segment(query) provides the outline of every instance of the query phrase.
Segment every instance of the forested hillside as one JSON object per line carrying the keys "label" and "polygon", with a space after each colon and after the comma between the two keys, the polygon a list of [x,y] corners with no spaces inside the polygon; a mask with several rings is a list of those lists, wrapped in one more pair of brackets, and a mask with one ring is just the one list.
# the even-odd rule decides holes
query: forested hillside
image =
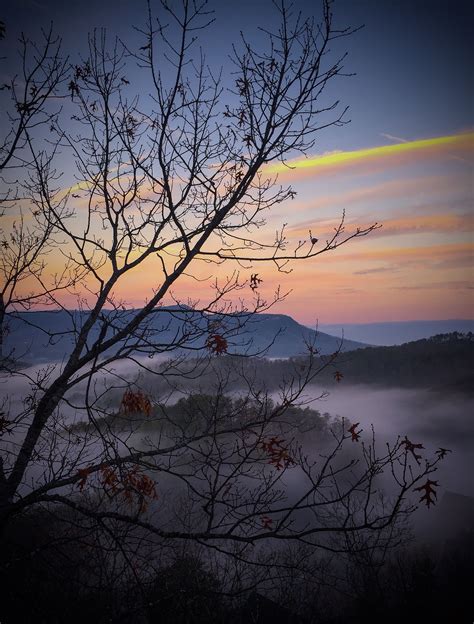
{"label": "forested hillside", "polygon": [[[319,385],[356,384],[371,384],[388,387],[429,388],[442,392],[458,392],[469,393],[474,386],[474,334],[462,334],[454,332],[397,346],[387,347],[368,347],[348,352],[342,352],[333,360],[333,356],[321,355],[318,359],[320,370],[313,382]],[[221,359],[219,366],[228,370],[238,362],[240,368],[246,369],[246,376],[255,384],[272,390],[277,388],[282,380],[304,372],[305,357],[270,360],[227,356]],[[207,371],[203,370],[201,375],[195,375],[195,380],[186,380],[187,388],[205,389],[212,385],[212,375],[207,376]],[[231,380],[228,387],[232,387]]]}
{"label": "forested hillside", "polygon": [[440,334],[430,338],[391,347],[373,347],[342,354],[338,360],[338,367],[344,376],[346,383],[370,383],[387,386],[431,388],[443,392],[454,391],[471,392],[474,384],[474,337],[473,333],[463,334],[454,332],[450,334]]}
{"label": "forested hillside", "polygon": [[[451,333],[391,347],[368,347],[335,355],[319,355],[316,360],[318,372],[312,379],[312,383],[325,388],[340,385],[368,384],[381,387],[426,388],[445,393],[471,393],[474,386],[474,334]],[[227,391],[239,390],[243,379],[255,390],[277,391],[284,380],[304,376],[308,357],[298,357],[283,359],[250,358],[239,356],[224,356],[214,360],[212,368],[202,365],[196,360],[188,360],[190,375],[185,379],[177,380],[173,388],[186,392],[213,393],[217,375],[225,376]],[[152,395],[167,393],[171,387],[155,375],[145,375],[142,381],[144,389]],[[158,368],[168,368],[168,363],[161,363]],[[118,392],[116,400],[121,400]]]}

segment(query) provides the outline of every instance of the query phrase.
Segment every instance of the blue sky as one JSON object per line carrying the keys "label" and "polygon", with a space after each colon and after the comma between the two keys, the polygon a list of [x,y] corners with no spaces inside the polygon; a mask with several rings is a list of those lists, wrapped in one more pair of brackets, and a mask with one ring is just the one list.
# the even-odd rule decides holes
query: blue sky
{"label": "blue sky", "polygon": [[[360,32],[342,42],[350,54],[346,64],[348,71],[358,73],[356,78],[340,80],[337,86],[337,95],[351,107],[352,126],[344,128],[337,138],[323,137],[328,149],[337,141],[338,148],[349,149],[371,145],[383,133],[407,139],[449,134],[472,126],[473,86],[471,64],[473,49],[470,33],[474,11],[470,2],[448,2],[437,0],[337,0],[333,7],[336,23],[342,26],[365,26]],[[55,0],[16,0],[3,3],[2,11],[9,35],[6,44],[15,46],[14,35],[21,29],[29,33],[52,22],[71,51],[84,46],[88,32],[93,28],[107,27],[110,33],[130,37],[130,25],[140,25],[144,12],[140,10],[141,3],[128,0],[104,0],[97,2],[90,0],[71,0],[66,3]],[[257,0],[240,0],[236,2],[225,0],[208,5],[215,8],[215,21],[201,40],[211,64],[228,66],[226,57],[242,29],[256,42],[261,36],[257,30],[259,24],[267,27],[276,22],[276,13],[269,1]],[[319,1],[300,0],[294,3],[294,10],[318,14]]]}

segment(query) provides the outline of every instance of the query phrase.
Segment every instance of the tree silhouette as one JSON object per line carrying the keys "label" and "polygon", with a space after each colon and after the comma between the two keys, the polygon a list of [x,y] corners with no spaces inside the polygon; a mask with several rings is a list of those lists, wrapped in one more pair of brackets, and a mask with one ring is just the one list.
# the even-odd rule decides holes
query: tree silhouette
{"label": "tree silhouette", "polygon": [[[377,456],[374,441],[361,444],[355,427],[334,427],[332,448],[315,460],[309,457],[284,416],[302,399],[306,385],[335,358],[319,365],[312,345],[303,368],[286,381],[276,402],[243,371],[224,372],[214,364],[232,350],[233,340],[251,318],[283,297],[278,289],[269,302],[258,296],[259,273],[251,272],[252,302],[231,303],[247,284],[252,267],[267,262],[285,272],[290,262],[314,258],[373,231],[377,224],[345,234],[342,219],[331,240],[316,248],[314,239],[291,246],[281,228],[272,244],[265,239],[263,213],[294,197],[293,188],[280,186],[264,167],[312,149],[320,129],[343,124],[345,111],[326,97],[326,87],[343,72],[343,56],[331,60],[330,45],[355,31],[335,28],[330,2],[324,1],[320,24],[278,6],[281,24],[276,32],[262,31],[267,43],[258,51],[243,38],[233,51],[234,80],[227,92],[222,78],[208,70],[204,57],[196,62],[194,38],[212,19],[204,6],[185,0],[178,6],[163,1],[157,17],[150,6],[138,45],[107,40],[104,31],[91,34],[87,57],[69,67],[67,78],[58,52],[45,52],[48,63],[26,75],[27,87],[21,98],[12,86],[16,115],[1,151],[4,167],[18,157],[26,173],[20,182],[22,201],[34,217],[32,225],[17,224],[13,240],[6,235],[7,263],[14,270],[2,314],[33,324],[36,318],[18,314],[25,302],[47,305],[68,315],[69,327],[47,332],[48,343],[64,339],[70,347],[62,363],[34,372],[9,368],[13,376],[26,380],[28,388],[22,405],[2,425],[2,461],[0,465],[0,523],[4,527],[31,508],[70,509],[106,534],[118,534],[118,525],[166,542],[205,544],[246,562],[249,546],[270,540],[294,542],[330,551],[344,548],[339,536],[385,531],[403,511],[407,493],[435,468],[440,456],[412,469],[407,439],[398,440]],[[169,381],[171,394],[174,378],[192,378],[202,364],[214,372],[214,390],[202,418],[179,423],[167,416],[166,401],[140,388],[140,371]],[[198,267],[214,269],[225,263],[231,269],[226,278],[211,279],[209,300],[179,300],[172,289],[186,278],[199,279]],[[64,113],[55,115],[47,141],[39,142],[33,117],[63,81]],[[132,310],[119,289],[142,270],[147,272],[151,288],[141,308]],[[390,505],[372,505],[376,478],[387,467],[393,472],[398,491]],[[164,432],[145,443],[136,441],[133,416],[137,427],[152,419]],[[67,153],[74,160],[76,181],[64,189],[59,168]],[[237,402],[225,399],[231,376],[239,373],[246,391]],[[360,442],[360,458],[345,460],[344,450],[350,440]],[[137,550],[116,539],[124,559],[132,565]],[[44,255],[53,251],[63,257],[61,270],[51,268]],[[283,494],[291,472],[300,483],[294,497]],[[132,380],[121,373],[120,362],[133,362],[137,372]],[[147,78],[148,92],[134,86],[136,73]],[[171,340],[161,338],[176,318],[180,323]],[[118,435],[116,423],[133,423],[127,435]],[[173,356],[163,367],[153,366],[153,357]],[[73,427],[78,414],[89,423],[83,431]],[[49,50],[54,40],[47,34],[44,50]],[[172,297],[176,305],[166,309],[164,305]],[[38,84],[35,71],[44,76]]]}
{"label": "tree silhouette", "polygon": [[[41,133],[46,128],[53,129],[59,110],[54,99],[59,96],[68,71],[68,63],[61,55],[61,43],[51,29],[42,32],[42,39],[37,45],[22,35],[20,39],[20,53],[21,63],[18,73],[14,73],[13,60],[0,56],[0,63],[5,63],[2,76],[4,81],[0,88],[0,124],[2,131],[0,138],[0,216],[16,214],[9,227],[0,227],[0,275],[2,279],[0,286],[0,370],[9,359],[9,354],[3,352],[4,336],[8,331],[7,314],[9,310],[29,309],[32,304],[48,304],[48,297],[43,297],[42,289],[34,291],[20,288],[23,282],[41,281],[46,256],[54,246],[51,223],[25,199],[23,186],[17,182],[19,178],[26,179],[22,173],[32,165],[29,144],[31,133]],[[4,23],[0,21],[0,39],[4,38],[6,30]]]}

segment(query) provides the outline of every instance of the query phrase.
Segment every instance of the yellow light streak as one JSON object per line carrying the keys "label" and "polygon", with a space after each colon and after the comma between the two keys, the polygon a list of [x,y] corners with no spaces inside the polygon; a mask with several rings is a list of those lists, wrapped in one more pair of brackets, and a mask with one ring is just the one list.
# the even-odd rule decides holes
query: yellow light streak
{"label": "yellow light streak", "polygon": [[341,166],[358,161],[377,159],[409,153],[428,151],[434,148],[451,148],[460,147],[474,149],[474,133],[459,134],[412,141],[363,149],[351,151],[344,151],[287,162],[286,164],[278,163],[265,167],[265,172],[272,174],[286,172],[293,170]]}

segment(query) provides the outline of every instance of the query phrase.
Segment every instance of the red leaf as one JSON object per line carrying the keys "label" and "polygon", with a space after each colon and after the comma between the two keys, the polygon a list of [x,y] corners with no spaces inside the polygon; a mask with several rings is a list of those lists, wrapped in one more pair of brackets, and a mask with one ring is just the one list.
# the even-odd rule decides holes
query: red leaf
{"label": "red leaf", "polygon": [[359,441],[361,432],[362,432],[362,429],[357,432],[356,429],[359,425],[360,423],[358,422],[354,424],[348,429],[349,434],[350,432],[351,434],[352,438],[352,441]]}
{"label": "red leaf", "polygon": [[209,336],[206,342],[206,348],[217,355],[220,355],[227,352],[228,347],[228,343],[225,338],[218,334],[214,334]]}
{"label": "red leaf", "polygon": [[124,499],[127,504],[132,505],[137,499],[139,503],[139,514],[147,510],[149,500],[156,499],[157,497],[155,482],[147,475],[142,472],[140,467],[136,465],[127,471],[122,471],[118,475],[113,467],[105,466],[101,468],[102,482],[105,491],[110,497],[119,495]]}
{"label": "red leaf", "polygon": [[418,464],[420,464],[419,460],[423,457],[421,455],[416,453],[415,450],[418,449],[424,449],[424,446],[420,443],[412,443],[405,435],[405,439],[401,443],[405,445],[405,451],[407,452],[411,452],[411,453]]}
{"label": "red leaf", "polygon": [[287,447],[283,445],[284,440],[274,436],[267,441],[264,440],[259,447],[266,452],[269,458],[268,462],[274,466],[279,470],[285,467],[296,464],[294,460],[290,455]]}
{"label": "red leaf", "polygon": [[427,507],[429,508],[431,504],[435,504],[435,499],[437,498],[437,494],[433,487],[438,487],[438,481],[432,481],[428,479],[427,480],[424,485],[414,489],[414,491],[424,491],[423,495],[420,499],[420,503],[424,501]]}
{"label": "red leaf", "polygon": [[89,467],[88,468],[78,469],[77,474],[80,478],[77,484],[81,492],[82,492],[86,484],[87,479],[93,468]]}
{"label": "red leaf", "polygon": [[139,391],[135,392],[129,388],[124,394],[121,402],[120,411],[125,414],[142,413],[149,417],[151,414],[152,405],[148,397]]}

